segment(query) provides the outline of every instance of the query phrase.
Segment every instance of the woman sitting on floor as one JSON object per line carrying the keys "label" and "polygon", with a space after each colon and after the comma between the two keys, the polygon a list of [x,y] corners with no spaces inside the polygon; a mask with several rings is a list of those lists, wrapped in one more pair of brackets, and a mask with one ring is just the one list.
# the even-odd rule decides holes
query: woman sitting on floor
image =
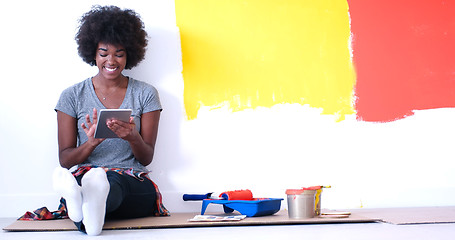
{"label": "woman sitting on floor", "polygon": [[[162,203],[157,186],[149,179],[147,166],[152,162],[157,135],[160,113],[162,109],[157,90],[148,84],[123,75],[123,70],[133,68],[144,59],[147,43],[147,35],[140,17],[132,10],[123,10],[114,6],[96,6],[82,16],[76,38],[79,54],[85,62],[98,68],[98,74],[74,85],[63,91],[55,109],[57,113],[58,128],[59,162],[62,167],[54,171],[54,187],[66,201],[69,217],[77,225],[79,230],[90,235],[97,235],[101,233],[106,218],[133,218],[154,215],[169,215]],[[128,123],[113,119],[109,120],[105,123],[119,138],[98,139],[94,137],[97,121],[98,109],[132,109],[132,115]],[[77,170],[71,173],[68,169],[76,166]]]}

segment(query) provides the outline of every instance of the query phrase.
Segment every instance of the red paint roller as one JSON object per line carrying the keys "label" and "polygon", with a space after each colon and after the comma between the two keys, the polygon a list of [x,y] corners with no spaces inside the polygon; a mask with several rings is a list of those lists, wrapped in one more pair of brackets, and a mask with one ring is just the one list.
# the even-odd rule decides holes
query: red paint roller
{"label": "red paint roller", "polygon": [[253,200],[253,195],[251,191],[247,189],[248,190],[242,190],[226,191],[222,193],[218,197],[211,195],[214,193],[200,194],[184,194],[183,196],[183,200],[186,201],[197,201],[206,199],[225,200]]}
{"label": "red paint roller", "polygon": [[219,197],[226,200],[253,200],[253,195],[251,191],[247,189],[245,190],[241,190],[227,191],[220,194]]}

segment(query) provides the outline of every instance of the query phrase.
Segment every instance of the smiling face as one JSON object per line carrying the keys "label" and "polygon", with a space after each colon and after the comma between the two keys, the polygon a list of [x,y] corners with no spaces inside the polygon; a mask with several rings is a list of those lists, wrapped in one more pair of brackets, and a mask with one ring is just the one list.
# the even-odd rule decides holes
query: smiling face
{"label": "smiling face", "polygon": [[95,60],[97,66],[99,70],[98,76],[110,80],[115,80],[118,78],[123,76],[122,73],[126,65],[127,59],[127,55],[126,51],[123,46],[119,45],[108,44],[100,42],[97,49]]}

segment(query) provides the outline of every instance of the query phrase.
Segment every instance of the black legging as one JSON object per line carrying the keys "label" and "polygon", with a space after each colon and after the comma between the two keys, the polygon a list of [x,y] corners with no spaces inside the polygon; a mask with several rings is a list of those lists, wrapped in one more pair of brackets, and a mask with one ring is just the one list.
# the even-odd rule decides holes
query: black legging
{"label": "black legging", "polygon": [[[153,183],[149,179],[145,178],[142,181],[126,174],[123,175],[113,171],[107,171],[106,173],[110,188],[106,204],[106,218],[135,218],[149,216],[153,215],[156,208],[156,190]],[[85,232],[85,228],[82,223],[76,223],[76,225],[80,231]],[[76,178],[77,182],[81,185],[81,180],[83,176],[81,175]]]}

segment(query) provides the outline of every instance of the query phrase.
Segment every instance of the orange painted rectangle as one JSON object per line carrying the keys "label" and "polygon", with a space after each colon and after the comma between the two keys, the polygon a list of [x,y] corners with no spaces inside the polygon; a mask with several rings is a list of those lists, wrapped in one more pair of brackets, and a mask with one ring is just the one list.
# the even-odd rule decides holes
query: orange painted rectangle
{"label": "orange painted rectangle", "polygon": [[436,108],[455,107],[455,2],[438,0],[383,0],[379,1],[348,0],[351,19],[351,29],[353,36],[353,56],[357,75],[356,92],[356,104],[357,118],[364,121],[385,122],[392,121],[412,115],[414,110],[420,110]]}

